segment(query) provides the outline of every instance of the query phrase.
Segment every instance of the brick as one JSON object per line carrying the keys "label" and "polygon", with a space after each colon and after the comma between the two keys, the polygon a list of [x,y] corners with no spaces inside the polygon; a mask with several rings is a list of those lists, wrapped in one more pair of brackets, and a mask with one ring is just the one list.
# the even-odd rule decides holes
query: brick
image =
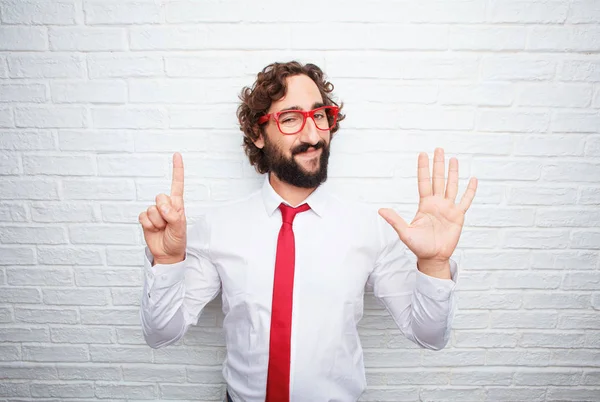
{"label": "brick", "polygon": [[0,156],[0,175],[16,175],[21,173],[20,163],[20,159],[17,154],[13,153],[6,153]]}
{"label": "brick", "polygon": [[591,307],[589,295],[582,294],[562,293],[543,294],[535,293],[523,294],[523,307],[526,309],[546,309],[550,308],[557,309],[583,309]]}
{"label": "brick", "polygon": [[112,1],[91,1],[85,0],[84,4],[85,20],[87,25],[140,24],[149,24],[161,22],[161,4],[153,2],[125,1],[126,2]]}
{"label": "brick", "polygon": [[457,313],[454,320],[452,325],[453,329],[459,330],[470,329],[481,329],[489,327],[489,312],[480,312],[462,311]]}
{"label": "brick", "polygon": [[454,341],[453,346],[460,348],[512,348],[516,347],[519,339],[519,334],[515,333],[510,333],[495,331],[487,330],[483,331],[454,330]]}
{"label": "brick", "polygon": [[85,127],[87,123],[86,118],[87,113],[85,107],[73,106],[61,106],[45,107],[40,106],[38,107],[19,107],[15,108],[15,122],[18,127],[33,128],[76,128]]}
{"label": "brick", "polygon": [[53,102],[58,103],[104,103],[123,104],[127,102],[127,84],[123,81],[94,80],[85,82],[52,82],[50,86],[52,95]]}
{"label": "brick", "polygon": [[121,28],[75,27],[54,27],[49,29],[48,33],[50,49],[54,51],[81,51],[85,52],[102,51],[122,51],[127,49],[127,33],[125,29]]}
{"label": "brick", "polygon": [[550,361],[551,353],[549,350],[538,350],[516,349],[512,350],[500,349],[495,350],[493,349],[488,351],[486,358],[486,365],[495,366],[548,366]]}
{"label": "brick", "polygon": [[[185,198],[186,206],[196,202],[211,199],[220,200],[217,198],[229,190],[237,194],[230,197],[240,197],[249,194],[248,188],[252,186],[245,180],[246,185],[240,184],[242,181],[237,181],[233,179],[229,179],[211,183],[209,188],[206,181],[199,182],[191,180],[186,180]],[[147,207],[155,203],[155,198],[158,194],[170,192],[171,180],[165,181],[152,180],[150,181],[140,179],[136,181],[136,188],[137,200],[147,203]],[[138,209],[136,215],[136,221],[139,214],[144,209]]]}
{"label": "brick", "polygon": [[58,380],[56,368],[48,366],[38,366],[19,363],[19,366],[4,365],[0,365],[0,370],[3,375],[3,380],[10,379],[46,380]]}
{"label": "brick", "polygon": [[6,326],[0,329],[0,341],[4,343],[7,342],[49,342],[50,340],[48,327],[37,327],[30,325],[18,327],[10,327]]}
{"label": "brick", "polygon": [[113,270],[108,269],[88,268],[81,268],[76,271],[76,281],[79,286],[98,286],[102,287],[107,286],[130,286],[133,283],[142,285],[142,273],[140,269],[129,269],[121,268]]}
{"label": "brick", "polygon": [[[590,313],[580,312],[582,313],[574,312],[570,312],[567,314],[565,314],[560,317],[558,323],[558,328],[563,329],[600,329],[600,324],[596,318],[597,314]],[[598,287],[596,284],[596,290]]]}
{"label": "brick", "polygon": [[544,106],[551,107],[580,108],[590,106],[592,97],[592,86],[584,84],[570,84],[561,83],[557,84],[539,83],[533,83],[529,84],[525,84],[519,87],[519,93],[517,97],[516,105],[521,106]]}
{"label": "brick", "polygon": [[552,79],[554,77],[557,63],[552,59],[546,59],[538,57],[530,59],[520,56],[511,56],[497,54],[488,56],[484,55],[481,62],[481,76],[484,81],[503,81],[510,80],[539,81]]}
{"label": "brick", "polygon": [[46,101],[46,86],[42,84],[0,84],[0,102],[22,102],[41,103]]}
{"label": "brick", "polygon": [[64,364],[57,365],[58,376],[62,380],[83,380],[116,381],[121,381],[121,376],[120,367],[108,367],[100,363],[94,362],[92,366],[74,365]]}
{"label": "brick", "polygon": [[506,0],[496,1],[496,0],[491,3],[488,13],[490,22],[499,23],[517,23],[521,24],[534,23],[542,23],[546,24],[555,23],[564,23],[570,6],[562,1],[546,1],[538,3],[534,2],[519,0]]}
{"label": "brick", "polygon": [[185,367],[151,366],[147,366],[135,364],[134,366],[133,364],[123,368],[123,380],[129,382],[157,382],[180,383],[185,382],[186,376]]}
{"label": "brick", "polygon": [[451,385],[479,385],[483,386],[488,385],[503,385],[507,386],[512,384],[512,380],[514,373],[514,368],[501,369],[495,368],[479,368],[475,370],[471,368],[461,368],[453,369],[450,376],[449,383]]}
{"label": "brick", "polygon": [[[465,221],[469,226],[478,227],[503,227],[526,226],[531,226],[534,221],[534,215],[535,211],[533,209],[525,208],[515,209],[517,208],[509,208],[501,209],[497,207],[493,208],[493,214],[490,213],[492,208],[482,207],[472,207],[468,212]],[[478,177],[485,178],[485,171],[484,174],[478,174]],[[516,166],[516,164],[510,167]]]}
{"label": "brick", "polygon": [[500,289],[557,289],[561,282],[561,277],[559,274],[543,272],[526,272],[522,273],[508,272],[495,272],[496,282],[495,288]]}
{"label": "brick", "polygon": [[495,51],[518,50],[524,49],[526,44],[527,32],[525,27],[502,26],[498,27],[488,26],[451,26],[449,29],[449,48],[453,50],[476,50]]}
{"label": "brick", "polygon": [[441,388],[422,388],[420,394],[421,400],[444,400],[448,401],[465,400],[482,400],[484,396],[484,391],[483,389],[463,387]]}
{"label": "brick", "polygon": [[93,222],[97,220],[95,216],[94,208],[92,204],[87,204],[64,202],[59,203],[39,202],[34,202],[30,204],[31,217],[32,221],[37,222],[55,223],[60,222]]}
{"label": "brick", "polygon": [[114,336],[111,328],[101,327],[94,328],[94,327],[87,326],[85,327],[69,327],[51,328],[51,337],[53,342],[60,343],[83,343],[106,344],[114,342]]}
{"label": "brick", "polygon": [[5,397],[3,396],[10,397],[31,397],[30,390],[30,384],[26,383],[20,383],[4,382],[0,384],[0,396]]}
{"label": "brick", "polygon": [[558,314],[553,312],[544,312],[540,311],[532,312],[506,312],[492,311],[491,316],[491,328],[511,328],[515,329],[522,328],[555,328],[558,320]]}
{"label": "brick", "polygon": [[552,356],[550,363],[555,366],[561,366],[584,367],[586,366],[591,367],[596,367],[598,360],[600,357],[600,351],[595,350],[562,349],[554,349],[552,352]]}
{"label": "brick", "polygon": [[[160,26],[138,27],[131,27],[129,31],[130,50],[197,50],[204,49],[209,40],[208,30],[207,26],[199,25],[194,26]],[[219,43],[213,46],[220,48]],[[234,34],[230,31],[228,35]]]}
{"label": "brick", "polygon": [[107,304],[108,296],[107,290],[103,289],[43,289],[42,291],[44,303],[50,305],[87,305],[102,306]]}
{"label": "brick", "polygon": [[600,164],[595,163],[577,162],[564,162],[552,162],[545,165],[542,172],[542,178],[546,181],[560,181],[573,182],[577,181],[586,182],[595,181],[595,178],[600,176]]}
{"label": "brick", "polygon": [[15,286],[65,286],[73,284],[73,276],[71,270],[68,268],[34,267],[36,268],[17,267],[19,268],[9,268],[6,270],[7,284]]}
{"label": "brick", "polygon": [[529,268],[529,251],[525,252],[510,250],[512,251],[497,251],[465,250],[461,263],[461,266],[469,270],[491,270],[498,269],[503,271],[512,269],[519,270],[523,270]]}
{"label": "brick", "polygon": [[69,384],[31,384],[31,394],[35,397],[54,397],[79,398],[94,397],[94,384],[90,383],[71,383]]}
{"label": "brick", "polygon": [[582,348],[585,344],[585,334],[581,333],[565,332],[562,333],[553,331],[536,332],[526,331],[521,334],[519,342],[519,347],[532,348]]}
{"label": "brick", "polygon": [[600,392],[600,388],[598,387],[586,389],[587,388],[576,388],[572,387],[557,388],[559,387],[552,388],[548,388],[546,395],[546,401],[571,401],[592,400],[596,398]]}
{"label": "brick", "polygon": [[[119,344],[136,345],[147,345],[146,341],[145,341],[141,327],[136,327],[134,328],[116,328],[117,338]],[[140,297],[142,292],[138,289],[136,289],[138,298]]]}
{"label": "brick", "polygon": [[139,324],[139,309],[123,308],[116,309],[104,308],[82,307],[80,311],[81,320],[82,324],[107,325],[126,325]]}
{"label": "brick", "polygon": [[165,399],[178,399],[182,398],[186,399],[193,398],[200,398],[200,400],[220,400],[224,395],[223,386],[219,385],[173,385],[165,384],[160,386],[161,394]]}
{"label": "brick", "polygon": [[479,131],[502,132],[545,132],[549,124],[550,116],[548,113],[538,112],[529,112],[511,111],[491,109],[480,109],[478,112],[476,126]]}
{"label": "brick", "polygon": [[87,345],[74,346],[70,345],[23,345],[23,360],[26,361],[49,362],[89,362],[88,349]]}
{"label": "brick", "polygon": [[600,156],[600,138],[596,137],[588,137],[586,144],[585,155],[590,156]]}
{"label": "brick", "polygon": [[56,323],[73,324],[78,323],[77,311],[72,309],[60,309],[48,307],[43,308],[15,308],[15,319],[19,322],[42,323]]}
{"label": "brick", "polygon": [[458,300],[459,309],[472,309],[476,310],[481,309],[488,310],[503,309],[519,309],[523,305],[522,298],[519,294],[509,293],[495,293],[490,294],[486,292],[462,292]]}
{"label": "brick", "polygon": [[100,399],[105,399],[114,400],[118,398],[152,399],[156,399],[158,395],[156,385],[151,386],[145,385],[137,385],[115,384],[96,382],[95,385],[95,396]]}
{"label": "brick", "polygon": [[2,22],[9,24],[34,25],[73,25],[77,23],[76,18],[76,7],[73,0],[43,1],[4,0],[0,5],[0,10],[2,17]]}
{"label": "brick", "polygon": [[4,303],[8,304],[19,303],[27,304],[32,303],[41,303],[41,297],[40,293],[38,289],[27,288],[9,287],[0,287],[0,303]]}
{"label": "brick", "polygon": [[74,54],[61,54],[57,55],[35,54],[25,54],[21,55],[11,55],[7,56],[9,75],[12,78],[79,78],[84,76],[84,60],[82,56]]}
{"label": "brick", "polygon": [[237,123],[235,116],[234,105],[215,105],[210,107],[202,106],[194,107],[174,106],[169,108],[169,128],[174,129],[186,129],[199,128],[212,129],[216,128],[220,129],[231,128],[231,126]]}
{"label": "brick", "polygon": [[15,120],[13,116],[13,109],[7,106],[1,106],[0,104],[0,128],[13,128],[15,125]]}
{"label": "brick", "polygon": [[54,139],[52,134],[50,131],[42,130],[28,131],[30,130],[0,130],[0,149],[11,150],[19,150],[23,151],[36,150],[54,150]]}
{"label": "brick", "polygon": [[600,61],[596,60],[564,60],[561,65],[557,78],[563,81],[572,81],[595,82],[600,82]]}
{"label": "brick", "polygon": [[592,227],[596,226],[594,222],[598,222],[600,219],[600,211],[583,209],[579,210],[567,210],[541,209],[537,211],[536,220],[536,226],[541,227]]}
{"label": "brick", "polygon": [[580,26],[564,25],[566,26],[537,26],[532,28],[527,45],[527,50],[562,51],[587,52],[600,50],[600,28],[592,25],[588,26],[584,25]]}
{"label": "brick", "polygon": [[74,179],[63,181],[63,192],[65,199],[70,200],[134,200],[136,192],[133,180],[129,179],[105,179],[83,180]]}
{"label": "brick", "polygon": [[[8,307],[4,308],[3,306],[1,309],[0,307],[0,323],[11,323],[14,321],[13,318],[12,309]],[[16,347],[12,348],[5,347],[6,350],[11,350],[16,351],[15,354],[18,354],[18,350]],[[0,355],[0,359],[4,359],[1,354]],[[11,360],[8,356],[5,360]],[[2,346],[0,346],[0,351],[2,348]]]}
{"label": "brick", "polygon": [[103,261],[102,252],[98,247],[80,247],[72,246],[50,247],[40,247],[37,248],[38,256],[38,261],[43,264],[52,265],[74,265],[78,266],[93,265],[102,265]]}
{"label": "brick", "polygon": [[[169,161],[167,158],[155,156],[128,156],[98,155],[98,171],[100,176],[128,176],[161,177],[165,177],[169,171]],[[189,166],[187,158],[186,160],[186,167]],[[194,170],[192,166],[191,170]]]}
{"label": "brick", "polygon": [[489,387],[486,389],[487,393],[487,399],[495,401],[504,401],[508,402],[521,401],[525,401],[538,402],[545,401],[546,388],[516,387]]}
{"label": "brick", "polygon": [[569,15],[566,22],[573,24],[584,23],[596,23],[600,22],[600,7],[596,1],[590,0],[577,0],[571,3],[569,11]]}
{"label": "brick", "polygon": [[134,149],[132,134],[121,130],[100,131],[96,130],[75,131],[69,130],[59,130],[58,135],[58,139],[59,149],[65,151],[105,151],[132,152]]}
{"label": "brick", "polygon": [[62,227],[41,227],[5,226],[0,234],[0,242],[7,244],[66,244],[67,242],[66,233]]}
{"label": "brick", "polygon": [[158,128],[162,128],[166,126],[167,122],[167,113],[163,108],[157,107],[152,108],[148,107],[143,108],[139,107],[92,107],[91,112],[92,120],[94,128],[114,128],[118,129],[129,128],[135,129]]}
{"label": "brick", "polygon": [[124,245],[139,244],[138,227],[131,225],[119,225],[121,226],[112,225],[108,226],[104,225],[80,225],[73,225],[69,227],[69,239],[72,244],[89,244],[93,245],[100,244],[113,244]]}
{"label": "brick", "polygon": [[450,84],[446,85],[442,84],[439,90],[439,103],[447,105],[469,105],[492,106],[509,106],[513,101],[515,95],[515,89],[513,84],[487,82],[489,83],[480,83],[473,85],[462,85]]}
{"label": "brick", "polygon": [[111,288],[112,304],[116,306],[139,306],[142,294],[139,288]]}
{"label": "brick", "polygon": [[[133,139],[136,153],[147,152],[180,152],[185,149],[193,149],[198,152],[204,151],[209,148],[215,152],[219,152],[216,145],[208,140],[207,135],[194,130],[166,130],[157,132],[136,130],[133,134]],[[241,136],[237,134],[235,136],[236,141],[234,146],[239,146],[241,143]],[[187,162],[187,154],[183,152],[184,164]],[[232,149],[231,145],[226,147],[227,151]],[[219,135],[220,140],[224,135]]]}
{"label": "brick", "polygon": [[24,178],[20,178],[17,180],[0,178],[0,199],[9,199],[16,200],[20,199],[39,200],[59,200],[57,184],[55,180]]}
{"label": "brick", "polygon": [[90,345],[90,355],[93,362],[113,362],[132,363],[141,362],[150,363],[152,360],[152,349],[147,347],[134,347],[114,346],[94,345]]}
{"label": "brick", "polygon": [[537,185],[533,187],[529,185],[520,185],[514,184],[509,188],[507,198],[508,196],[507,203],[510,205],[562,205],[575,204],[577,197],[577,187],[551,186],[553,187],[547,186]]}
{"label": "brick", "polygon": [[546,229],[548,230],[539,229],[537,230],[507,230],[505,233],[505,237],[503,243],[504,247],[509,248],[522,248],[547,249],[566,248],[569,244],[569,232],[565,231]]}
{"label": "brick", "polygon": [[538,269],[558,269],[562,270],[567,269],[574,270],[591,269],[595,269],[598,258],[598,253],[589,251],[575,251],[566,250],[550,252],[546,251],[541,252],[537,251],[533,251],[531,257],[531,268]]}
{"label": "brick", "polygon": [[26,265],[35,263],[35,250],[30,247],[17,247],[12,246],[8,247],[0,247],[0,253],[2,253],[2,260],[0,261],[0,265]]}
{"label": "brick", "polygon": [[27,155],[23,155],[23,169],[25,174],[32,175],[48,174],[49,175],[67,175],[71,176],[88,175],[94,175],[96,171],[96,166],[95,159],[90,156],[79,156]]}
{"label": "brick", "polygon": [[222,374],[221,367],[210,368],[212,367],[208,367],[186,366],[187,382],[193,383],[220,384],[218,383],[225,384]]}
{"label": "brick", "polygon": [[8,26],[0,26],[0,51],[43,51],[48,49],[48,46],[46,36],[46,28],[42,27],[9,26]]}
{"label": "brick", "polygon": [[0,221],[5,222],[27,222],[28,219],[26,209],[24,205],[17,203],[0,203]]}
{"label": "brick", "polygon": [[[132,222],[136,222],[140,213],[148,208],[150,204],[155,205],[155,197],[152,198],[149,203],[121,204],[122,203],[102,204],[100,205],[103,222],[124,223],[131,224]],[[170,190],[168,189],[162,189],[162,193],[168,194]],[[139,253],[139,258],[143,258],[143,255]],[[139,264],[139,259],[135,262]],[[186,202],[187,200],[187,193],[186,195]],[[156,192],[155,196],[158,195]]]}
{"label": "brick", "polygon": [[167,348],[162,348],[153,350],[154,358],[153,363],[169,363],[173,361],[177,361],[181,364],[190,364],[194,365],[201,361],[203,365],[218,365],[223,363],[223,357],[222,353],[213,348],[203,347],[178,347],[174,345],[171,345]]}
{"label": "brick", "polygon": [[144,255],[144,251],[142,247],[130,248],[113,248],[109,246],[106,249],[106,257],[107,265],[122,266],[134,266],[140,264],[140,261],[143,261]]}
{"label": "brick", "polygon": [[478,229],[464,228],[463,226],[463,230],[460,237],[458,248],[496,248],[499,242],[499,237],[496,229]]}
{"label": "brick", "polygon": [[583,205],[594,204],[600,204],[600,187],[581,186],[579,192],[579,198],[578,203]]}
{"label": "brick", "polygon": [[154,55],[133,55],[126,53],[109,53],[107,54],[102,53],[98,54],[87,54],[87,62],[89,77],[93,79],[106,78],[118,78],[164,76],[164,70],[162,57]]}

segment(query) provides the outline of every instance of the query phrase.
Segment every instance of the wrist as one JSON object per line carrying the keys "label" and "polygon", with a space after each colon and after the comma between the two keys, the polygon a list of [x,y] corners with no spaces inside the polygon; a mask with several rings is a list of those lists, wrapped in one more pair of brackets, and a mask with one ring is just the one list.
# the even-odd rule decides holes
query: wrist
{"label": "wrist", "polygon": [[451,279],[451,273],[449,259],[441,260],[417,259],[417,267],[419,271],[427,275],[443,279]]}
{"label": "wrist", "polygon": [[154,260],[152,266],[159,264],[164,265],[173,264],[181,262],[185,260],[185,254],[182,254],[184,255],[174,257],[156,258]]}

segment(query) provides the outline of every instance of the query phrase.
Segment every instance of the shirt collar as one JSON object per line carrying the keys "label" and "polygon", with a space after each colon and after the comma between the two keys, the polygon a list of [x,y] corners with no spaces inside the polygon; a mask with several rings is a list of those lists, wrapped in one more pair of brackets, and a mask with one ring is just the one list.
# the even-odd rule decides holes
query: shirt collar
{"label": "shirt collar", "polygon": [[305,203],[307,203],[310,207],[318,216],[322,217],[325,211],[327,202],[327,191],[323,184],[319,185],[306,199],[296,206],[291,205],[280,196],[272,187],[269,180],[269,173],[267,173],[261,190],[263,199],[267,214],[270,216],[278,209],[280,204],[284,203],[293,207],[296,207]]}

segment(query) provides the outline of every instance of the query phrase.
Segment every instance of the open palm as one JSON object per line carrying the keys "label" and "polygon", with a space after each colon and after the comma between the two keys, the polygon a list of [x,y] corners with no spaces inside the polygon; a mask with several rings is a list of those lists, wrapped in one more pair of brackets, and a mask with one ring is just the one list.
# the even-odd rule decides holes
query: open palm
{"label": "open palm", "polygon": [[447,186],[445,179],[445,162],[443,149],[439,148],[434,152],[433,177],[430,176],[429,159],[426,153],[419,154],[418,161],[418,186],[420,199],[417,213],[409,225],[392,209],[384,208],[379,210],[380,215],[395,229],[400,238],[413,253],[421,260],[446,261],[451,257],[458,243],[464,222],[464,217],[474,198],[477,186],[477,179],[472,177],[464,194],[459,203],[455,202],[458,191],[458,161],[455,157],[450,159]]}

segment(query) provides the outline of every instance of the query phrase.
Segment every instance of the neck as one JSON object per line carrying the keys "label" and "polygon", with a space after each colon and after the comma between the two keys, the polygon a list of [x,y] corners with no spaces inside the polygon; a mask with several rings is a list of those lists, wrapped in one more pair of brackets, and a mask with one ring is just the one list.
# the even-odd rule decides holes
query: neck
{"label": "neck", "polygon": [[316,188],[304,188],[298,187],[282,181],[273,173],[269,173],[269,181],[272,187],[276,193],[292,206],[295,207],[307,198],[310,194],[316,190]]}

